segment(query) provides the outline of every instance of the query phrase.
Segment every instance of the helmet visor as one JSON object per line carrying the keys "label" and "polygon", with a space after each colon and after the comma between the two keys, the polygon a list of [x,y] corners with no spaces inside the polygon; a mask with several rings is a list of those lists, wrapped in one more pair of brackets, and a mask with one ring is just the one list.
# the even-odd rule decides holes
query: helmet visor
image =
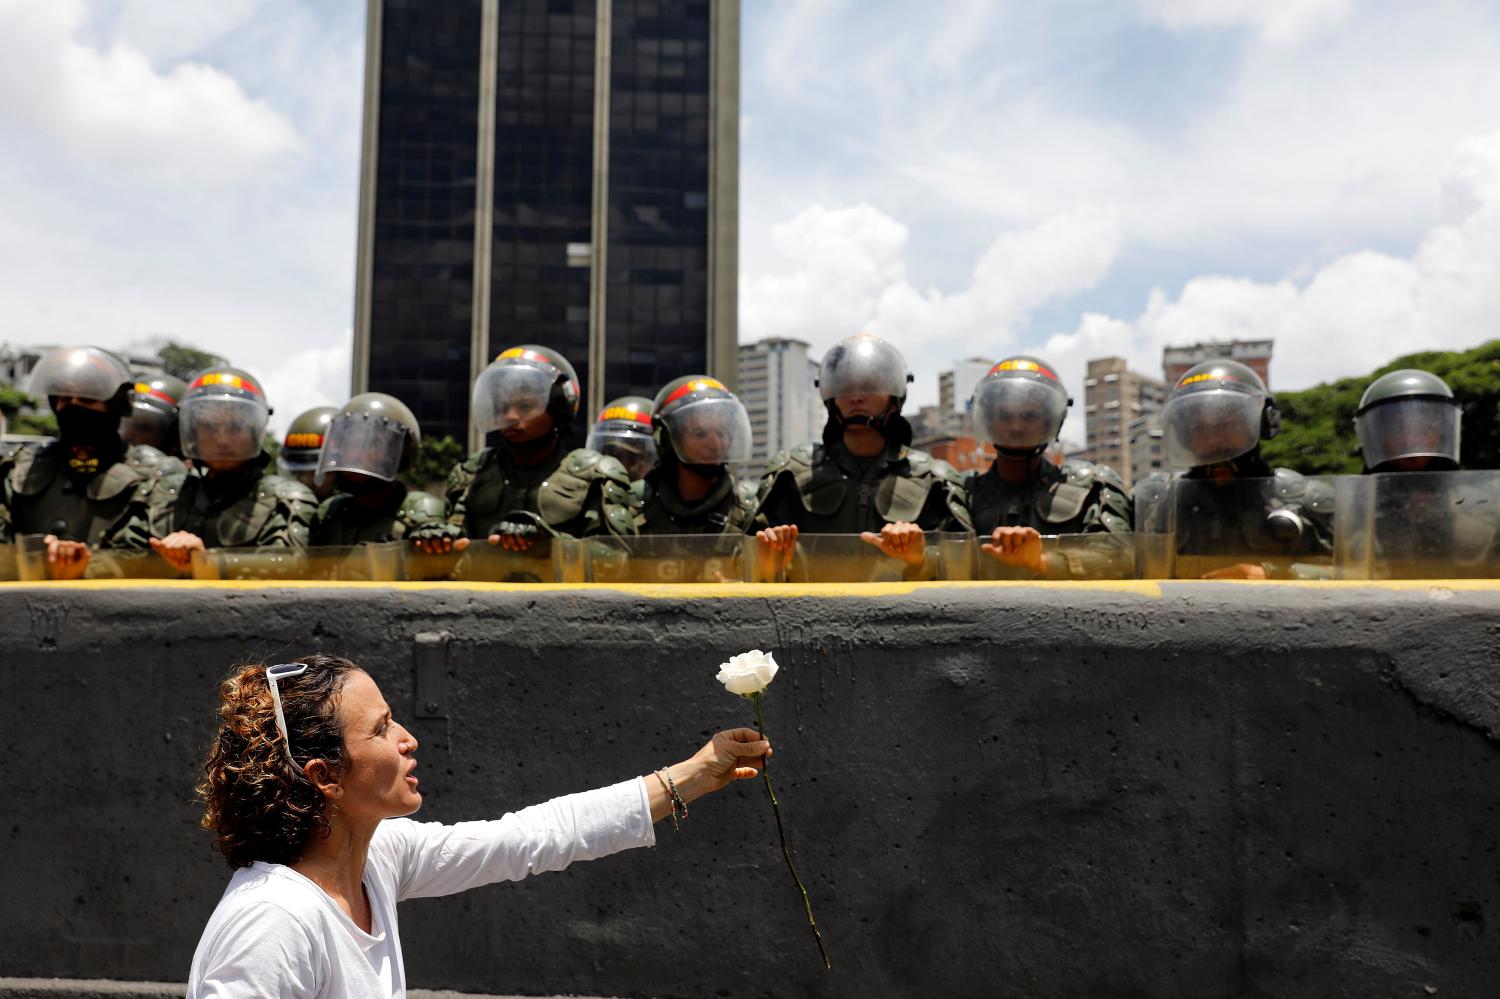
{"label": "helmet visor", "polygon": [[497,364],[486,369],[476,382],[472,399],[472,419],[477,429],[483,432],[511,429],[547,409],[555,375],[535,366],[519,364]]}
{"label": "helmet visor", "polygon": [[632,480],[640,480],[656,465],[658,455],[654,440],[644,429],[638,430],[626,428],[616,421],[598,425],[589,433],[586,443],[587,448],[615,458],[625,466]]}
{"label": "helmet visor", "polygon": [[120,422],[120,435],[129,446],[143,444],[160,447],[168,441],[168,437],[176,418],[156,407],[137,400],[133,403],[131,414]]}
{"label": "helmet visor", "polygon": [[1356,431],[1367,467],[1373,468],[1396,459],[1423,457],[1444,458],[1457,464],[1459,456],[1461,417],[1460,407],[1452,402],[1436,398],[1406,397],[1375,405],[1355,419]]}
{"label": "helmet visor", "polygon": [[1165,445],[1169,462],[1176,467],[1189,468],[1229,461],[1253,449],[1259,440],[1264,398],[1261,393],[1230,390],[1216,390],[1192,393],[1171,399],[1164,408],[1162,417]]}
{"label": "helmet visor", "polygon": [[200,398],[185,399],[180,412],[180,429],[183,452],[189,458],[211,461],[244,461],[255,457],[261,450],[269,412],[264,403],[258,400],[235,398]]}
{"label": "helmet visor", "polygon": [[825,357],[820,369],[818,386],[821,397],[825,402],[839,397],[858,395],[882,395],[900,399],[907,395],[907,368],[904,360],[896,349],[882,340],[866,337],[857,337],[836,344]]}
{"label": "helmet visor", "polygon": [[672,409],[662,417],[678,459],[686,464],[717,465],[748,460],[751,450],[751,429],[747,411],[737,398],[719,397],[697,400]]}
{"label": "helmet visor", "polygon": [[1021,449],[1038,447],[1056,439],[1066,414],[1068,398],[1061,392],[1045,384],[1028,379],[1014,377],[986,378],[980,384],[974,396],[974,423],[977,436],[983,441],[1003,447]]}
{"label": "helmet visor", "polygon": [[406,429],[382,416],[365,413],[340,413],[332,419],[326,432],[318,466],[318,477],[320,481],[337,472],[347,472],[371,476],[389,482],[395,479],[400,469],[406,438]]}
{"label": "helmet visor", "polygon": [[51,351],[40,360],[32,372],[27,393],[38,398],[67,396],[98,401],[110,401],[124,384],[133,384],[126,369],[104,352],[93,348],[84,347]]}
{"label": "helmet visor", "polygon": [[283,447],[278,456],[278,468],[281,473],[289,476],[299,472],[313,472],[317,470],[322,449],[289,448]]}

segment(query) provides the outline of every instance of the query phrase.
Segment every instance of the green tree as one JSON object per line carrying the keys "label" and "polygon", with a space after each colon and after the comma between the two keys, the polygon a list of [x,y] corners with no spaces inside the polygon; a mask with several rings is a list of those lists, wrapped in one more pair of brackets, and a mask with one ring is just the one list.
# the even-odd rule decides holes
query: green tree
{"label": "green tree", "polygon": [[401,474],[400,478],[410,489],[432,491],[441,497],[448,474],[454,466],[463,461],[466,455],[463,446],[452,437],[446,435],[439,438],[426,437],[421,440],[417,459],[409,470]]}
{"label": "green tree", "polygon": [[1464,468],[1500,468],[1500,339],[1463,352],[1424,352],[1402,356],[1363,377],[1342,379],[1301,391],[1276,394],[1282,422],[1282,433],[1262,446],[1262,454],[1272,466],[1284,466],[1308,474],[1359,473],[1363,467],[1353,423],[1361,395],[1371,382],[1389,371],[1414,367],[1434,373],[1449,383],[1462,409],[1461,459]]}
{"label": "green tree", "polygon": [[[4,414],[4,421],[7,433],[17,435],[56,436],[58,431],[55,415],[45,410],[36,410],[37,400],[19,389],[9,386],[0,386],[0,414]],[[33,409],[28,413],[22,413],[21,409]]]}
{"label": "green tree", "polygon": [[226,359],[218,355],[173,341],[169,341],[160,348],[157,355],[166,372],[185,381],[189,380],[192,375],[205,368],[226,363]]}

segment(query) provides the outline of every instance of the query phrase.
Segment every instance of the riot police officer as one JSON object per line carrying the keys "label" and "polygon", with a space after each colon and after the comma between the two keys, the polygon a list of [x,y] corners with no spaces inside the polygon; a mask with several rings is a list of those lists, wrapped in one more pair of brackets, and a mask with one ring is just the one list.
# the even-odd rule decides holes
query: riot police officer
{"label": "riot police officer", "polygon": [[[476,452],[450,472],[446,492],[448,521],[465,535],[451,546],[461,551],[470,539],[484,539],[513,551],[528,550],[535,539],[548,534],[577,537],[603,533],[634,535],[634,502],[629,475],[618,460],[585,448],[563,449],[579,404],[579,383],[570,362],[545,346],[521,345],[503,350],[475,381],[470,413],[478,430],[494,435],[495,444]],[[426,551],[448,550],[449,543],[424,531],[415,535]]]}
{"label": "riot police officer", "polygon": [[[1331,556],[1333,495],[1326,486],[1283,467],[1273,471],[1260,455],[1260,441],[1274,437],[1280,430],[1279,410],[1259,376],[1247,366],[1231,360],[1212,360],[1191,368],[1172,386],[1161,415],[1168,462],[1186,471],[1163,493],[1166,476],[1154,475],[1137,485],[1137,509],[1143,512],[1141,530],[1163,532],[1172,511],[1180,565],[1191,565],[1194,558],[1229,562],[1202,574],[1204,578],[1311,578],[1328,574],[1316,560]],[[1175,496],[1171,502],[1155,502],[1155,496]]]}
{"label": "riot police officer", "polygon": [[315,496],[300,483],[266,471],[271,457],[262,444],[271,409],[260,383],[246,371],[231,367],[212,367],[197,374],[190,383],[180,406],[179,428],[183,452],[193,465],[185,472],[160,476],[140,495],[116,547],[154,549],[178,572],[190,570],[192,551],[220,547],[306,547],[316,506]]}
{"label": "riot police officer", "polygon": [[120,421],[129,413],[133,381],[124,363],[114,354],[93,346],[55,349],[43,356],[33,371],[28,389],[33,396],[46,398],[59,424],[59,440],[20,446],[0,456],[0,543],[25,534],[45,534],[50,575],[54,578],[78,578],[86,571],[90,557],[89,545],[101,545],[123,529],[133,497],[147,480],[145,475],[124,461],[126,446],[120,435]]}
{"label": "riot police officer", "polygon": [[670,382],[655,396],[653,424],[659,437],[660,465],[644,478],[643,505],[637,519],[641,534],[745,534],[756,511],[758,486],[753,482],[737,482],[728,465],[748,459],[751,447],[751,431],[748,413],[740,400],[719,381],[705,375],[687,375]]}
{"label": "riot police officer", "polygon": [[604,407],[586,439],[586,448],[617,459],[623,464],[634,483],[640,483],[658,462],[658,450],[654,437],[653,424],[654,402],[641,396],[624,396],[611,401]]}
{"label": "riot police officer", "polygon": [[319,461],[330,422],[339,409],[332,406],[319,406],[306,410],[293,419],[285,434],[277,461],[279,474],[302,483],[321,501],[327,499],[337,487],[337,476],[324,477],[320,480],[318,474]]}
{"label": "riot police officer", "polygon": [[1461,409],[1450,387],[1437,375],[1417,369],[1401,369],[1378,377],[1363,393],[1353,421],[1367,472],[1453,471],[1459,467],[1461,420]]}
{"label": "riot police officer", "polygon": [[771,526],[756,533],[761,543],[790,557],[798,533],[858,533],[869,543],[907,564],[907,574],[920,573],[926,561],[923,530],[966,530],[972,528],[959,474],[947,463],[910,448],[912,429],[900,413],[912,377],[901,354],[889,343],[871,334],[860,334],[838,341],[822,360],[817,386],[828,413],[820,445],[808,444],[777,454],[768,465],[760,486],[760,512]]}
{"label": "riot police officer", "polygon": [[1068,461],[1062,468],[1043,458],[1044,452],[1057,438],[1072,401],[1053,367],[1035,357],[1017,356],[1001,360],[975,385],[972,414],[978,438],[993,445],[997,456],[988,471],[971,473],[965,480],[965,490],[976,533],[988,539],[981,549],[998,562],[1042,576],[1077,578],[1102,575],[1119,576],[1133,561],[1133,552],[1124,544],[1060,553],[1061,565],[1054,566],[1042,550],[1041,535],[1130,532],[1133,512],[1122,482],[1109,466]]}
{"label": "riot police officer", "polygon": [[421,525],[444,525],[445,507],[441,499],[423,491],[409,490],[397,476],[414,465],[420,443],[420,428],[410,409],[394,397],[381,393],[362,393],[336,411],[323,438],[317,476],[327,484],[336,481],[338,490],[321,504],[313,532],[315,545],[348,545],[401,540]]}
{"label": "riot police officer", "polygon": [[127,445],[126,461],[134,467],[153,473],[179,472],[184,470],[177,424],[179,404],[187,385],[182,380],[165,373],[136,375],[131,397],[131,411],[121,423],[120,433]]}

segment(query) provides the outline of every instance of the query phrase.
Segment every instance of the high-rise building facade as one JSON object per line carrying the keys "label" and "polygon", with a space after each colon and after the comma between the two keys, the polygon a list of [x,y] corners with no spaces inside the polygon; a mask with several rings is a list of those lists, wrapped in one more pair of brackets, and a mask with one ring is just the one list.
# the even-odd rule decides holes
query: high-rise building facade
{"label": "high-rise building facade", "polygon": [[1110,357],[1088,360],[1085,381],[1085,417],[1086,439],[1084,455],[1088,461],[1109,465],[1125,479],[1127,486],[1133,484],[1133,468],[1131,426],[1137,419],[1160,410],[1165,397],[1165,387],[1160,381],[1129,370],[1124,358]]}
{"label": "high-rise building facade", "polygon": [[815,385],[820,363],[808,355],[809,345],[801,340],[772,338],[738,346],[739,387],[737,393],[749,412],[753,443],[751,464],[762,465],[779,451],[820,438],[826,412]]}
{"label": "high-rise building facade", "polygon": [[1269,366],[1272,356],[1274,340],[1230,340],[1204,342],[1187,346],[1168,347],[1163,350],[1163,371],[1166,384],[1171,386],[1192,367],[1205,361],[1217,359],[1231,359],[1244,364],[1256,372],[1269,389]]}
{"label": "high-rise building facade", "polygon": [[471,383],[501,348],[518,343],[542,343],[565,354],[577,370],[585,399],[578,430],[610,397],[647,395],[682,373],[707,373],[736,384],[739,0],[368,0],[365,113],[356,291],[353,391],[386,391],[411,404],[426,433],[468,438]]}
{"label": "high-rise building facade", "polygon": [[973,357],[954,362],[954,369],[939,373],[939,403],[945,430],[957,434],[968,434],[972,432],[972,415],[969,408],[975,386],[988,372],[995,362],[989,359]]}

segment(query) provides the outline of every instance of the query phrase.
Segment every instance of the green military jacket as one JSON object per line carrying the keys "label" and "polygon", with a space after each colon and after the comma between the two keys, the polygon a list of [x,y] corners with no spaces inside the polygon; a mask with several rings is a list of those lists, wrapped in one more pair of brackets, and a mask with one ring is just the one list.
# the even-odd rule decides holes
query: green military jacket
{"label": "green military jacket", "polygon": [[65,447],[59,440],[41,444],[23,444],[0,455],[0,544],[25,534],[52,534],[98,546],[117,536],[123,530],[133,498],[149,483],[148,475],[120,460],[91,475],[72,473],[67,467]]}
{"label": "green military jacket", "polygon": [[706,497],[696,502],[689,502],[681,498],[676,487],[675,472],[671,467],[656,469],[640,481],[642,502],[635,521],[640,534],[743,534],[754,529],[758,504],[758,487],[755,483],[737,481],[727,469]]}
{"label": "green military jacket", "polygon": [[163,538],[176,531],[189,531],[202,539],[207,548],[232,547],[307,547],[317,508],[316,498],[306,486],[292,479],[264,472],[271,458],[265,452],[228,476],[207,476],[207,468],[195,466],[181,473],[159,475],[133,501],[128,522],[109,547],[146,549],[152,537]]}
{"label": "green military jacket", "polygon": [[362,506],[351,495],[336,493],[325,500],[318,510],[312,533],[313,545],[344,546],[371,542],[377,543],[403,540],[423,526],[444,524],[445,510],[444,501],[429,493],[406,489],[402,485],[387,502],[377,507]]}
{"label": "green military jacket", "polygon": [[185,471],[187,467],[182,459],[169,455],[152,445],[139,444],[131,446],[127,451],[125,459],[126,463],[148,475],[157,474],[171,474]]}
{"label": "green military jacket", "polygon": [[[964,483],[976,533],[983,542],[998,527],[1031,527],[1044,536],[1103,533],[1125,535],[1132,530],[1133,504],[1121,478],[1109,466],[1070,461],[1059,467],[1044,460],[1039,463],[1036,476],[1020,482],[1009,482],[1001,477],[995,464],[983,472],[971,472]],[[1050,575],[1060,578],[1122,578],[1133,574],[1134,552],[1127,538],[1086,546],[1060,547]]]}
{"label": "green military jacket", "polygon": [[636,535],[636,499],[628,473],[619,460],[582,447],[563,454],[560,448],[553,458],[536,466],[517,465],[506,448],[484,448],[453,468],[446,486],[447,522],[459,528],[468,538],[487,538],[498,523],[509,521],[535,524],[554,536],[582,537],[605,533],[623,536]]}
{"label": "green military jacket", "polygon": [[857,459],[841,447],[807,444],[779,453],[769,462],[759,487],[760,513],[769,525],[794,524],[804,533],[852,534],[867,531],[879,532],[885,524],[902,521],[915,523],[925,531],[972,530],[962,477],[952,466],[921,451],[905,447],[893,448],[872,459]]}

